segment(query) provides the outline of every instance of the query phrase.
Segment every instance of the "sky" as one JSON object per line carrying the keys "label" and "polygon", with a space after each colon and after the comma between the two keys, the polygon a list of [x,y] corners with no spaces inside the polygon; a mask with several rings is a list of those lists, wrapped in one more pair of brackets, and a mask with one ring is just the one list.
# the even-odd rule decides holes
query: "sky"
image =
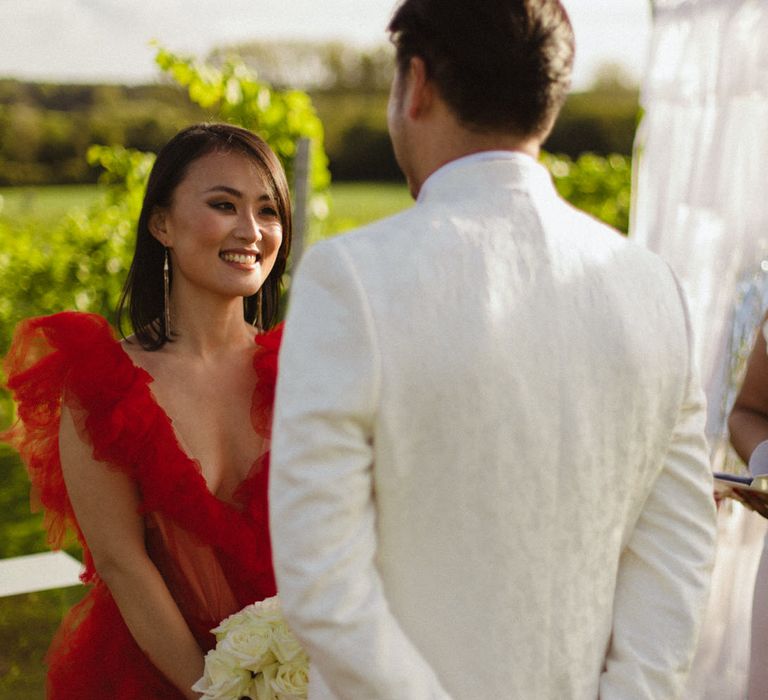
{"label": "sky", "polygon": [[[385,29],[395,0],[184,0],[0,0],[0,77],[65,82],[152,82],[158,74],[153,62],[154,50],[148,43],[154,39],[175,52],[203,58],[212,48],[241,41],[264,39],[338,39],[366,46],[387,41]],[[619,63],[634,80],[641,80],[650,33],[650,0],[562,0],[573,22],[578,47],[573,84],[576,89],[587,88],[600,64]]]}

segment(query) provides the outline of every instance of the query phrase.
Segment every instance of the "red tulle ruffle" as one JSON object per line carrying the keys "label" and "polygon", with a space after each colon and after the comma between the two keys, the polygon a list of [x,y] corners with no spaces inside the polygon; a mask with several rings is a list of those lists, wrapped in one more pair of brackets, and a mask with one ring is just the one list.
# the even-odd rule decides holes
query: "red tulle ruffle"
{"label": "red tulle ruffle", "polygon": [[[83,547],[85,569],[83,581],[97,584],[87,598],[69,614],[50,651],[49,697],[76,698],[172,698],[168,684],[134,644],[106,588],[100,583],[66,491],[59,458],[58,437],[62,402],[70,407],[80,433],[92,446],[95,459],[131,476],[140,488],[142,513],[158,513],[214,552],[240,607],[275,594],[268,525],[267,489],[269,453],[258,456],[248,477],[237,489],[232,504],[219,500],[208,489],[198,464],[182,451],[170,421],[150,392],[151,375],[133,364],[103,318],[92,314],[68,312],[24,321],[18,327],[4,366],[8,385],[18,405],[18,421],[2,438],[17,448],[28,469],[32,487],[32,502],[45,508],[48,539],[51,547],[61,547],[68,529],[75,533]],[[272,331],[256,337],[253,365],[257,380],[252,402],[253,429],[268,439],[271,425],[281,326]],[[118,674],[91,691],[88,679],[76,681],[83,670],[86,676]],[[131,684],[135,680],[143,687],[139,692]],[[117,641],[104,642],[109,635]]]}

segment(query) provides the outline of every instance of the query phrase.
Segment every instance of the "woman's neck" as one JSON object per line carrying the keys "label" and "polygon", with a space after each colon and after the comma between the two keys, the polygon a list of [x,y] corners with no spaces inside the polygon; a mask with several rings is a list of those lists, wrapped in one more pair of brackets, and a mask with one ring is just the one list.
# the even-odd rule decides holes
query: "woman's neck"
{"label": "woman's neck", "polygon": [[243,314],[243,298],[225,299],[208,296],[191,299],[186,294],[184,300],[171,296],[171,327],[173,331],[173,346],[176,351],[197,356],[203,359],[252,344],[255,330],[245,322]]}

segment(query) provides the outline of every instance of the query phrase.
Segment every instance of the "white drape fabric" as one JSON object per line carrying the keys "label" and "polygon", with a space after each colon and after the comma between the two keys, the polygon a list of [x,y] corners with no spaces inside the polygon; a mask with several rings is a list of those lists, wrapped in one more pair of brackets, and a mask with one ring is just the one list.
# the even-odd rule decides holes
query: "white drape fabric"
{"label": "white drape fabric", "polygon": [[[768,195],[764,170],[768,152],[768,3],[763,0],[658,0],[653,3],[654,22],[641,100],[644,114],[636,140],[633,214],[630,235],[667,259],[677,273],[689,298],[696,341],[696,354],[709,404],[707,430],[715,469],[728,467],[726,419],[737,385],[745,349],[751,342],[765,307],[767,275],[761,264],[768,252]],[[753,589],[766,521],[736,505],[721,508],[718,557],[707,619],[686,698],[696,700],[741,700],[745,698]]]}
{"label": "white drape fabric", "polygon": [[630,235],[666,258],[674,267],[691,301],[694,327],[697,334],[697,357],[710,406],[707,430],[714,447],[723,434],[723,402],[730,364],[729,347],[738,285],[756,272],[768,249],[768,200],[765,169],[768,149],[768,4],[763,0],[658,0],[654,5],[654,26],[641,102],[645,113],[637,136],[636,198]]}

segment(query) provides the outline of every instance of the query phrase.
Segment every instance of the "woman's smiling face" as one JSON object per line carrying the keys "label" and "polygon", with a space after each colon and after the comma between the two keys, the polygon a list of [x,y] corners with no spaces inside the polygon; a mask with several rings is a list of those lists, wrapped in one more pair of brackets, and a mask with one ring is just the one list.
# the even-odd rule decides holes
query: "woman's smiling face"
{"label": "woman's smiling face", "polygon": [[257,163],[239,152],[212,151],[191,163],[185,177],[175,190],[169,207],[153,212],[149,228],[158,240],[169,249],[172,270],[173,296],[178,299],[188,286],[223,297],[246,297],[256,293],[272,270],[282,241],[282,227],[275,195]]}

